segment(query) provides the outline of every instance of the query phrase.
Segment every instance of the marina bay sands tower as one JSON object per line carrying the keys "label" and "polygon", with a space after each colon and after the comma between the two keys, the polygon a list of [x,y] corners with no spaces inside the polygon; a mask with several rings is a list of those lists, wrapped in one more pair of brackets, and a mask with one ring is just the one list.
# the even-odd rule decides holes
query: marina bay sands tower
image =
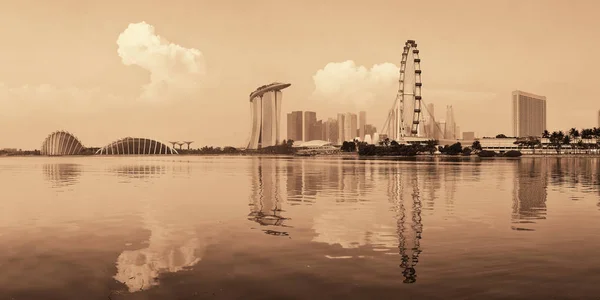
{"label": "marina bay sands tower", "polygon": [[280,143],[280,133],[282,90],[290,86],[291,84],[275,82],[271,84],[262,86],[258,88],[250,94],[249,99],[251,108],[252,120],[252,129],[247,149],[256,149],[264,147],[274,146]]}

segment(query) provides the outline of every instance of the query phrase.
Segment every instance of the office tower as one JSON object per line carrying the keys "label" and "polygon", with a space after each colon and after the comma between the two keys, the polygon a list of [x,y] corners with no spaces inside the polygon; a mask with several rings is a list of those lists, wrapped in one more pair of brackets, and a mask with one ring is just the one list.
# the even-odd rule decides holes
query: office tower
{"label": "office tower", "polygon": [[436,135],[436,131],[440,131],[439,130],[436,125],[435,114],[434,105],[435,104],[431,103],[426,106],[427,110],[426,114],[427,126],[426,131],[427,129],[427,137],[430,138],[435,138]]}
{"label": "office tower", "polygon": [[306,111],[304,113],[304,130],[303,139],[304,141],[308,141],[313,140],[314,134],[313,132],[317,123],[316,112]]}
{"label": "office tower", "polygon": [[438,130],[435,131],[434,139],[438,140],[447,138],[446,136],[445,138],[446,128],[446,122],[442,120],[443,121],[437,122],[436,121],[436,126]]}
{"label": "office tower", "polygon": [[371,138],[373,138],[373,134],[376,132],[376,128],[372,125],[370,124],[366,124],[365,127],[364,135],[366,136],[367,134],[371,136]]}
{"label": "office tower", "polygon": [[329,118],[326,124],[326,135],[325,133],[326,139],[323,140],[325,140],[332,143],[338,143],[339,141],[339,133],[338,120],[331,118]]}
{"label": "office tower", "polygon": [[323,126],[323,121],[321,120],[319,120],[314,124],[313,129],[311,132],[312,136],[311,135],[311,140],[323,140],[323,134],[322,136]]}
{"label": "office tower", "polygon": [[337,119],[338,118],[337,122],[338,128],[338,143],[341,144],[345,141],[345,115],[341,113],[338,113]]}
{"label": "office tower", "polygon": [[475,138],[475,133],[473,132],[463,132],[462,135],[463,140],[474,140]]}
{"label": "office tower", "polygon": [[344,125],[344,140],[347,141],[352,141],[356,138],[358,122],[356,114],[348,113],[345,114]]}
{"label": "office tower", "polygon": [[547,129],[546,124],[546,97],[524,92],[517,90],[512,92],[513,124],[513,136],[518,137],[541,136],[543,131]]}
{"label": "office tower", "polygon": [[454,116],[453,109],[451,105],[447,105],[446,115],[445,130],[444,135],[445,139],[455,139],[456,137],[456,125],[454,120]]}
{"label": "office tower", "polygon": [[286,125],[287,123],[287,133],[286,138],[289,139],[293,139],[293,137],[295,134],[294,130],[295,124],[292,113],[288,113],[287,116],[286,121],[287,119]]}
{"label": "office tower", "polygon": [[287,117],[287,139],[290,139],[294,141],[302,141],[303,119],[303,111],[294,111],[289,113]]}
{"label": "office tower", "polygon": [[252,119],[252,129],[247,149],[256,149],[263,147],[273,146],[279,144],[280,140],[280,120],[282,95],[281,91],[292,84],[280,83],[273,83],[271,84],[262,86],[258,88],[250,94],[249,99],[251,107]]}
{"label": "office tower", "polygon": [[354,133],[354,136],[350,139],[353,140],[357,137],[358,129],[358,116],[355,114],[351,114],[351,127]]}
{"label": "office tower", "polygon": [[366,118],[366,112],[364,111],[360,111],[359,114],[359,122],[358,127],[359,125],[358,132],[359,130],[358,135],[359,138],[362,142],[364,139],[365,134]]}

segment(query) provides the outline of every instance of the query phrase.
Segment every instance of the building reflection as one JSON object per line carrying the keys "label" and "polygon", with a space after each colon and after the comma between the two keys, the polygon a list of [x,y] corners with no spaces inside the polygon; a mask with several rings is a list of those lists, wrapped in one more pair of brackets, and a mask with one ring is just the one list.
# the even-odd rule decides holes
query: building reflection
{"label": "building reflection", "polygon": [[67,163],[59,163],[57,164],[44,164],[42,167],[43,172],[47,181],[48,181],[55,187],[63,187],[73,185],[77,183],[80,176],[82,172],[81,166],[77,164]]}
{"label": "building reflection", "polygon": [[267,234],[274,235],[288,235],[288,231],[282,230],[282,228],[290,227],[285,224],[288,219],[282,216],[282,212],[283,214],[280,184],[280,177],[278,172],[283,171],[281,168],[281,160],[277,159],[261,158],[259,157],[254,160],[251,167],[252,169],[251,177],[252,183],[252,190],[250,202],[250,213],[247,218],[267,228],[262,230]]}
{"label": "building reflection", "polygon": [[533,229],[527,225],[535,223],[538,220],[542,220],[546,218],[546,204],[548,180],[547,163],[541,160],[533,159],[531,160],[521,160],[516,164],[515,180],[513,196],[512,216],[513,230],[533,231]]}
{"label": "building reflection", "polygon": [[[357,166],[349,162],[347,167],[341,167],[339,187],[341,195],[334,201],[320,201],[315,204],[319,211],[313,219],[313,228],[316,234],[311,241],[349,249],[355,249],[361,252],[370,251],[374,253],[400,255],[400,265],[404,279],[403,283],[415,283],[417,276],[416,267],[421,251],[420,242],[422,230],[421,213],[422,206],[421,195],[422,174],[415,168],[393,163],[368,163],[360,162],[363,166]],[[363,197],[363,191],[369,191],[373,174],[377,174],[380,181],[388,184],[382,191],[388,200],[387,205],[371,197]],[[328,255],[329,258],[344,258],[349,259],[362,256],[355,256],[346,254],[338,257]],[[436,185],[429,185],[428,191],[435,194]],[[360,201],[349,201],[354,198]]]}
{"label": "building reflection", "polygon": [[134,165],[122,165],[111,169],[110,171],[118,176],[121,176],[135,179],[139,179],[159,176],[160,175],[164,175],[166,172],[166,166],[162,165],[146,164],[136,164]]}

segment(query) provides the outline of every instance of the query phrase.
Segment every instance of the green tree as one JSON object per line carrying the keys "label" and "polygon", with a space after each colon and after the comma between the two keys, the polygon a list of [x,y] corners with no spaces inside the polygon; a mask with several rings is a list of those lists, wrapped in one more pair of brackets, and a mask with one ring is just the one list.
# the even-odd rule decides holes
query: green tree
{"label": "green tree", "polygon": [[481,144],[479,140],[475,140],[472,144],[471,148],[474,150],[479,151],[483,150],[482,149],[482,148]]}

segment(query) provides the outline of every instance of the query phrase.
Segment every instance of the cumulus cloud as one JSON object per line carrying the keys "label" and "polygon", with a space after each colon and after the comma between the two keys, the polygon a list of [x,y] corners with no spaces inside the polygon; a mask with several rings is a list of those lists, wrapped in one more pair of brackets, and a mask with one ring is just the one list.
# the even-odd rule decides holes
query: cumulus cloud
{"label": "cumulus cloud", "polygon": [[202,78],[206,72],[203,54],[196,48],[186,48],[170,42],[164,38],[156,34],[153,26],[144,22],[130,24],[117,38],[118,54],[125,65],[135,65],[144,69],[150,73],[150,82],[142,88],[141,99],[161,99],[169,95],[191,93],[199,89]]}
{"label": "cumulus cloud", "polygon": [[338,103],[351,104],[361,108],[369,105],[379,97],[383,97],[387,100],[395,97],[394,88],[398,81],[398,77],[399,67],[391,63],[374,64],[370,69],[363,66],[357,66],[354,61],[350,60],[342,62],[336,62],[328,63],[324,68],[317,71],[313,76],[313,80],[315,85],[314,96],[320,99],[332,101]]}

